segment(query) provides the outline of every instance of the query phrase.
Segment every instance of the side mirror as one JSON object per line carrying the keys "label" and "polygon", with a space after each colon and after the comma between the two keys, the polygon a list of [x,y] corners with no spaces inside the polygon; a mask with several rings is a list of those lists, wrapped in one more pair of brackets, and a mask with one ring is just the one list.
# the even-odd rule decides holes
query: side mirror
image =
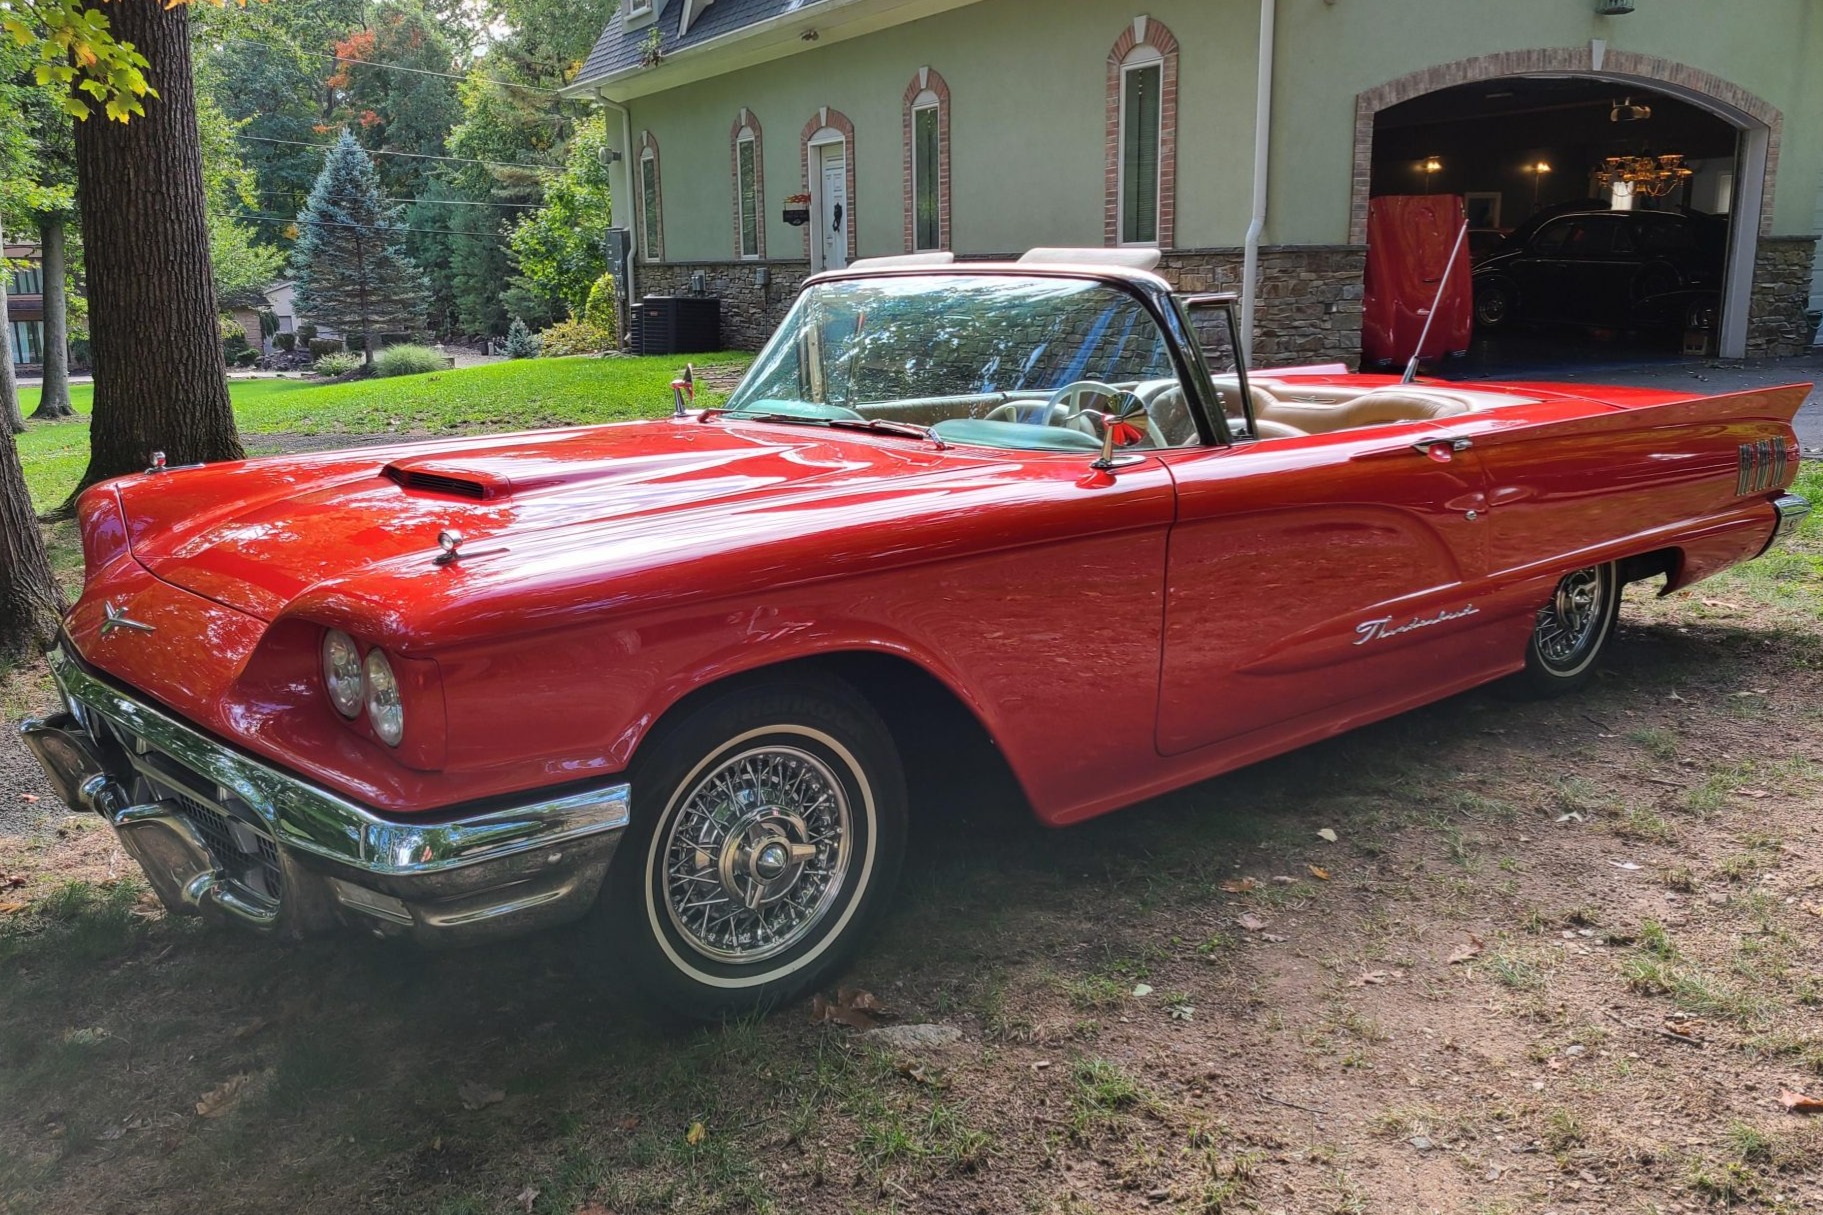
{"label": "side mirror", "polygon": [[1111,401],[1110,408],[1099,413],[1103,431],[1103,447],[1101,455],[1092,467],[1104,471],[1113,469],[1122,463],[1115,460],[1114,449],[1134,446],[1145,441],[1147,437],[1146,426],[1148,415],[1144,402],[1133,392],[1123,391]]}

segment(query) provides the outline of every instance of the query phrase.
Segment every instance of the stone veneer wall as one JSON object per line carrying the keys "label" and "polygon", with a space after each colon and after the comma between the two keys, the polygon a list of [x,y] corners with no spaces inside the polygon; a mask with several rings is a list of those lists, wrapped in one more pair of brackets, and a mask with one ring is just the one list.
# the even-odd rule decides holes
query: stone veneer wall
{"label": "stone veneer wall", "polygon": [[[1362,278],[1365,262],[1365,246],[1266,246],[1260,253],[1261,285],[1256,311],[1258,366],[1338,361],[1353,367],[1360,355]],[[703,273],[705,294],[722,298],[722,342],[727,349],[757,350],[780,323],[810,269],[807,261],[642,263],[635,269],[638,295],[690,295],[693,274]],[[1239,248],[1168,250],[1158,271],[1181,292],[1238,291],[1244,255]],[[771,283],[763,289],[756,284],[756,271],[763,266],[769,271]]]}
{"label": "stone veneer wall", "polygon": [[[807,260],[689,263],[637,263],[635,270],[635,288],[639,296],[692,295],[692,277],[699,272],[704,275],[704,295],[721,298],[721,338],[725,350],[758,350],[782,321],[810,269]],[[769,285],[761,288],[756,281],[757,272],[763,268],[769,273]]]}
{"label": "stone veneer wall", "polygon": [[1761,237],[1758,244],[1752,283],[1746,351],[1749,356],[1789,356],[1808,352],[1814,337],[1806,313],[1818,238],[1806,237]]}
{"label": "stone veneer wall", "polygon": [[[1351,245],[1264,246],[1260,251],[1259,292],[1255,307],[1256,340],[1253,363],[1260,368],[1337,361],[1354,368],[1360,357],[1365,246]],[[1158,271],[1181,292],[1219,291],[1240,293],[1244,251],[1237,248],[1168,251]]]}

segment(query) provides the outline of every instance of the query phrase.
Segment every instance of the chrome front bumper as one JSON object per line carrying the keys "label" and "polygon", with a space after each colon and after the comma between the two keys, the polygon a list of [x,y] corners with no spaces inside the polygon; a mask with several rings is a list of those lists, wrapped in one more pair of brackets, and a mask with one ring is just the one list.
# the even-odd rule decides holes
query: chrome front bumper
{"label": "chrome front bumper", "polygon": [[496,938],[576,918],[593,902],[629,814],[630,788],[624,783],[424,819],[383,816],[318,785],[253,758],[96,677],[60,645],[48,655],[68,711],[22,723],[21,736],[69,807],[105,817],[169,909],[184,913],[202,912],[261,929],[302,936],[343,924],[440,943]]}

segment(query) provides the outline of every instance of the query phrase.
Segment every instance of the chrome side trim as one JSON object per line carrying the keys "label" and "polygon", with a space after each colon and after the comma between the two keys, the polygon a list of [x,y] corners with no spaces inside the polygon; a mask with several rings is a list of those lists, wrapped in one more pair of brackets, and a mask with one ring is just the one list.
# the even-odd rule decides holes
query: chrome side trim
{"label": "chrome side trim", "polygon": [[[94,677],[59,644],[46,657],[65,695],[121,732],[141,741],[236,796],[263,817],[279,844],[380,877],[415,877],[440,874],[560,845],[626,827],[630,816],[630,786],[621,783],[485,812],[470,817],[438,822],[387,819],[336,793],[243,754],[208,735]],[[63,756],[63,763],[89,757]]]}

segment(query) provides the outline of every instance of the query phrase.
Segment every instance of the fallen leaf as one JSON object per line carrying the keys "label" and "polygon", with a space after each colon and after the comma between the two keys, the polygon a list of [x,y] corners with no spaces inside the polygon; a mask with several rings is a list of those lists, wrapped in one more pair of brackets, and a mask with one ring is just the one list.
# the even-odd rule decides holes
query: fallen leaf
{"label": "fallen leaf", "polygon": [[1168,1010],[1171,1019],[1185,1021],[1192,1021],[1195,1009],[1193,1005],[1180,1003],[1171,1005]]}
{"label": "fallen leaf", "polygon": [[1237,879],[1231,879],[1222,883],[1221,888],[1224,892],[1233,893],[1248,893],[1260,887],[1260,883],[1256,879],[1249,877]]}
{"label": "fallen leaf", "polygon": [[1790,1090],[1781,1090],[1779,1099],[1782,1106],[1789,1112],[1801,1115],[1823,1114],[1823,1100],[1812,1098]]}
{"label": "fallen leaf", "polygon": [[1315,878],[1322,881],[1329,881],[1331,876],[1329,872],[1323,867],[1311,863],[1307,868],[1310,875]]}
{"label": "fallen leaf", "polygon": [[588,1203],[576,1211],[575,1215],[616,1215],[612,1210],[598,1203]]}
{"label": "fallen leaf", "polygon": [[246,1024],[236,1028],[231,1035],[234,1039],[245,1039],[258,1033],[270,1023],[264,1018],[256,1018]]}
{"label": "fallen leaf", "polygon": [[1586,821],[1584,816],[1579,812],[1575,811],[1571,811],[1557,817],[1555,821],[1560,823],[1565,822],[1582,822]]}
{"label": "fallen leaf", "polygon": [[1142,998],[1152,993],[1153,989],[1149,984],[1139,983],[1134,988],[1131,994],[1137,998]]}
{"label": "fallen leaf", "polygon": [[1733,610],[1739,610],[1739,606],[1730,602],[1722,600],[1705,598],[1700,600],[1701,604],[1706,607]]}
{"label": "fallen leaf", "polygon": [[640,1124],[640,1117],[631,1115],[621,1119],[618,1125],[620,1130],[625,1133],[630,1133],[638,1128]]}
{"label": "fallen leaf", "polygon": [[917,1083],[937,1089],[948,1088],[948,1081],[941,1069],[923,1061],[900,1060],[895,1066],[898,1074]]}
{"label": "fallen leaf", "polygon": [[1288,941],[1288,937],[1283,935],[1268,933],[1261,933],[1258,939],[1266,942],[1277,943],[1282,943]]}
{"label": "fallen leaf", "polygon": [[1390,981],[1403,977],[1401,972],[1394,970],[1373,970],[1361,974],[1355,979],[1350,981],[1348,985],[1354,987],[1363,987],[1371,985],[1382,985]]}
{"label": "fallen leaf", "polygon": [[21,887],[25,885],[27,880],[24,876],[15,874],[11,875],[0,874],[0,889],[8,889]]}
{"label": "fallen leaf", "polygon": [[541,1192],[540,1188],[528,1185],[517,1196],[515,1201],[529,1214],[533,1209],[535,1203]]}
{"label": "fallen leaf", "polygon": [[703,1122],[698,1121],[690,1124],[685,1137],[687,1145],[695,1146],[701,1144],[706,1137],[706,1128]]}
{"label": "fallen leaf", "polygon": [[1294,884],[1296,879],[1287,875],[1276,875],[1271,878],[1272,883],[1278,885],[1286,886]]}
{"label": "fallen leaf", "polygon": [[1471,933],[1469,937],[1469,943],[1452,952],[1447,960],[1449,964],[1456,964],[1470,960],[1480,955],[1484,948],[1485,943],[1482,939]]}
{"label": "fallen leaf", "polygon": [[1338,842],[1338,835],[1333,829],[1327,828],[1323,828],[1316,832],[1319,838],[1332,843]]}
{"label": "fallen leaf", "polygon": [[1619,861],[1609,860],[1610,865],[1619,869],[1631,871],[1639,870],[1643,867],[1636,863],[1628,861]]}
{"label": "fallen leaf", "polygon": [[246,1087],[253,1079],[253,1073],[238,1073],[214,1088],[208,1091],[196,1102],[195,1111],[198,1116],[211,1119],[220,1117],[232,1110],[239,1101]]}
{"label": "fallen leaf", "polygon": [[1240,916],[1235,921],[1239,926],[1248,931],[1258,931],[1263,929],[1267,926],[1266,921],[1251,913],[1245,913]]}
{"label": "fallen leaf", "polygon": [[9,914],[13,914],[26,909],[28,904],[24,902],[14,901],[0,902],[0,915]]}
{"label": "fallen leaf", "polygon": [[1814,916],[1823,917],[1823,903],[1809,901],[1805,901],[1800,904],[1800,909]]}
{"label": "fallen leaf", "polygon": [[856,989],[839,988],[833,1000],[819,993],[813,998],[811,1006],[811,1019],[813,1023],[835,1022],[859,1030],[872,1029],[885,1014],[885,1008],[872,993]]}
{"label": "fallen leaf", "polygon": [[471,1081],[461,1085],[458,1090],[458,1095],[465,1110],[475,1111],[504,1101],[506,1095],[502,1090],[492,1089],[485,1085]]}

